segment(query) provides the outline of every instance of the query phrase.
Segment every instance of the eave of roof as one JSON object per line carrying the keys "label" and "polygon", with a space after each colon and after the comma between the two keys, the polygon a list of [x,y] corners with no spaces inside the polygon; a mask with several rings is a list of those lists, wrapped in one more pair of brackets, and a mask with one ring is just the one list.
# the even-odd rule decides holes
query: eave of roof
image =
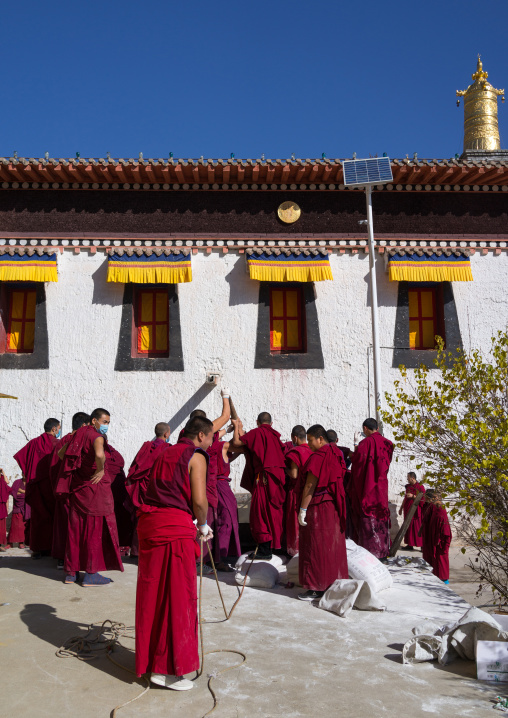
{"label": "eave of roof", "polygon": [[[341,159],[254,160],[250,159],[111,159],[80,158],[74,159],[0,158],[0,186],[5,189],[56,189],[237,190],[344,190]],[[498,187],[508,192],[508,161],[478,161],[454,159],[392,159],[393,184],[377,186],[381,190],[407,190],[411,191],[465,188],[476,190],[485,187]]]}

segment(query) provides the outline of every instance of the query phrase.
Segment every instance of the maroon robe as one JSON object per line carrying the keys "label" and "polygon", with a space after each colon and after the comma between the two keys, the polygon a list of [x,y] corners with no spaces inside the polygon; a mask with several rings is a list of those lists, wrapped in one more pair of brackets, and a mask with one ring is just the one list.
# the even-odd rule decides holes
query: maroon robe
{"label": "maroon robe", "polygon": [[149,480],[150,473],[153,466],[160,453],[170,445],[161,438],[156,438],[155,440],[144,442],[134,459],[129,469],[126,481],[126,491],[128,495],[124,502],[125,508],[130,511],[133,524],[133,531],[131,545],[131,556],[137,556],[139,552],[139,544],[137,530],[137,520],[136,510],[141,506],[144,501],[144,496]]}
{"label": "maroon robe", "polygon": [[390,513],[388,505],[388,472],[392,457],[394,444],[376,431],[360,442],[352,458],[351,479],[348,486],[348,493],[351,504],[351,517],[354,530],[352,538],[358,544],[366,549],[378,558],[384,558],[388,555],[390,547]]}
{"label": "maroon robe", "polygon": [[[417,507],[416,511],[406,532],[404,539],[407,546],[420,547],[422,546],[422,539],[419,535],[419,531],[422,523],[422,518],[423,496]],[[404,519],[405,519],[413,504],[414,499],[419,492],[425,493],[425,489],[423,485],[418,483],[412,484],[407,483],[405,487],[407,494],[411,494],[411,497],[405,497],[403,503],[403,509]]]}
{"label": "maroon robe", "polygon": [[[111,454],[106,451],[105,473],[97,484],[92,484],[90,480],[96,470],[94,442],[100,435],[93,426],[85,426],[75,431],[67,448],[57,487],[57,494],[66,494],[70,495],[69,508],[69,529],[64,566],[67,573],[73,574],[80,570],[84,570],[89,574],[104,570],[123,570],[119,549],[118,537],[111,484],[116,474],[108,472],[108,464]],[[104,436],[106,450],[107,443]]]}
{"label": "maroon robe", "polygon": [[21,479],[15,480],[10,488],[10,493],[13,498],[13,507],[11,517],[11,524],[8,539],[8,544],[19,543],[28,544],[29,540],[29,532],[30,518],[31,514],[29,505],[25,503],[25,498],[26,490]]}
{"label": "maroon robe", "polygon": [[428,504],[424,513],[422,537],[423,539],[423,556],[426,561],[432,565],[434,575],[444,581],[449,579],[449,548],[451,543],[452,535],[447,513],[445,507],[441,504],[433,504]]}
{"label": "maroon robe", "polygon": [[175,445],[162,452],[153,465],[144,503],[138,511],[139,550],[135,629],[136,641],[136,672],[139,677],[147,672],[181,676],[199,668],[197,600],[196,561],[201,552],[196,540],[196,528],[193,523],[191,487],[188,465],[196,450],[208,459],[208,455],[184,437]]}
{"label": "maroon robe", "polygon": [[[219,555],[219,560],[222,561],[227,557],[237,557],[241,555],[241,548],[239,536],[239,532],[238,511],[236,499],[230,485],[230,462],[224,461],[222,449],[217,457],[218,471],[217,481],[218,501],[216,524],[216,532],[214,536]],[[222,447],[225,442],[221,442]],[[227,457],[231,457],[230,453]]]}
{"label": "maroon robe", "polygon": [[287,476],[286,481],[286,488],[287,496],[285,508],[285,524],[287,553],[293,556],[299,553],[299,529],[298,516],[302,486],[302,470],[312,453],[306,442],[298,446],[294,446],[286,452],[285,458],[288,468],[292,460],[298,468],[298,475],[295,480]]}
{"label": "maroon robe", "polygon": [[51,434],[45,433],[28,442],[14,457],[26,479],[26,502],[31,508],[30,535],[30,547],[33,552],[51,551],[52,545],[53,519],[55,502],[50,480],[49,472],[52,452],[58,440]]}
{"label": "maroon robe", "polygon": [[117,526],[119,544],[121,555],[129,553],[133,535],[134,525],[132,514],[125,505],[129,498],[126,488],[126,478],[124,470],[125,461],[122,455],[108,443],[105,448],[106,452],[106,469],[112,476],[111,488],[114,500],[114,509]]}
{"label": "maroon robe", "polygon": [[343,480],[346,468],[342,453],[335,444],[327,444],[317,451],[312,453],[303,469],[303,474],[305,478],[310,471],[318,480],[314,493],[307,510],[306,517],[307,526],[300,526],[299,553],[299,579],[302,587],[309,590],[324,591],[337,579],[348,579],[347,553],[345,540],[346,518],[346,507]]}
{"label": "maroon robe", "polygon": [[10,489],[3,474],[0,474],[0,545],[7,545],[6,525],[6,521],[8,513],[7,508],[7,502],[10,496]]}
{"label": "maroon robe", "polygon": [[[207,523],[210,527],[214,535],[211,545],[213,556],[215,562],[220,562],[220,552],[216,532],[218,497],[218,457],[222,450],[222,443],[219,438],[219,432],[215,432],[211,446],[206,450],[209,457],[206,485],[206,494],[208,505]],[[204,544],[203,550],[205,561],[208,557],[208,544]]]}
{"label": "maroon robe", "polygon": [[422,546],[422,556],[424,560],[432,566],[434,559],[434,545],[430,531],[428,529],[429,521],[434,509],[434,504],[426,500],[425,495],[421,501],[422,507],[422,524],[420,529]]}
{"label": "maroon robe", "polygon": [[270,542],[272,549],[279,549],[281,545],[281,539],[283,528],[285,489],[285,462],[283,448],[279,434],[268,424],[263,424],[240,437],[241,442],[247,447],[245,468],[242,476],[241,487],[248,490],[252,495],[250,511],[250,531],[257,544]]}
{"label": "maroon robe", "polygon": [[283,442],[282,444],[284,455],[287,456],[287,453],[293,449],[294,447],[294,445],[292,441],[286,441],[288,442]]}
{"label": "maroon robe", "polygon": [[69,509],[69,497],[57,495],[56,490],[63,461],[59,458],[58,453],[62,447],[67,445],[73,436],[71,432],[58,441],[53,450],[50,466],[50,479],[55,500],[55,507],[53,519],[53,530],[51,556],[59,560],[64,560],[68,533]]}

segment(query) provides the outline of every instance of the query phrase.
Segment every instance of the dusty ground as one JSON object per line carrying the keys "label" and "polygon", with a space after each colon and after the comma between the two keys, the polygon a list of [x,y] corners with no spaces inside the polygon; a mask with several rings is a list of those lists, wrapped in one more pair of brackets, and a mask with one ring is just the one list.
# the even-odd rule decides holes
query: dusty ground
{"label": "dusty ground", "polygon": [[[354,612],[345,620],[295,599],[299,590],[279,587],[272,591],[247,588],[231,621],[204,626],[205,651],[228,648],[245,652],[248,663],[214,679],[213,685],[221,703],[212,715],[225,718],[260,716],[319,716],[366,718],[375,715],[424,717],[431,715],[492,717],[492,701],[500,687],[477,682],[474,663],[459,661],[443,668],[431,663],[403,667],[400,656],[403,643],[411,636],[411,628],[427,617],[442,623],[458,617],[468,608],[464,599],[479,606],[489,601],[475,598],[476,585],[458,549],[452,548],[451,590],[433,577],[414,573],[395,575],[395,588],[381,594],[389,607],[385,613]],[[3,683],[2,714],[24,717],[72,714],[80,718],[109,716],[112,708],[139,694],[143,683],[104,658],[89,663],[55,657],[55,651],[68,637],[81,633],[87,624],[108,618],[133,625],[136,566],[126,562],[124,574],[110,573],[115,582],[108,587],[88,588],[64,585],[52,559],[34,561],[18,549],[0,557],[0,661]],[[213,707],[205,676],[242,659],[232,654],[217,654],[205,658],[205,672],[191,692],[178,694],[162,689],[152,689],[141,700],[118,712],[118,718],[171,715],[181,718],[201,718]],[[215,581],[205,578],[203,604],[205,620],[220,620],[223,616]],[[125,637],[114,659],[133,669],[133,641]],[[231,606],[238,594],[232,575],[220,575],[227,605]]]}

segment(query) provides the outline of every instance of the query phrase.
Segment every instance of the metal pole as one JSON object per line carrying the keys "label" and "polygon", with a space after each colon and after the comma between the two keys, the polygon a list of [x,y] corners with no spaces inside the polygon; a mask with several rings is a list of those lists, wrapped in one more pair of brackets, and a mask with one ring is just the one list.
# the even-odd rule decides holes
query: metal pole
{"label": "metal pole", "polygon": [[367,221],[369,244],[369,257],[371,302],[373,349],[374,379],[374,386],[376,417],[380,430],[382,424],[380,413],[382,390],[380,358],[380,349],[378,319],[378,312],[377,289],[374,238],[373,223],[372,200],[372,186],[367,184],[366,189]]}

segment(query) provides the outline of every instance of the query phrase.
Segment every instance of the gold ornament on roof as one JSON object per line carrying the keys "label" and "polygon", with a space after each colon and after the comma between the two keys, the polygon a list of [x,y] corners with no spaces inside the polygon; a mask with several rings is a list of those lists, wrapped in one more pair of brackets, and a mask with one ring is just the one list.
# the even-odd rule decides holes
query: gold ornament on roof
{"label": "gold ornament on roof", "polygon": [[301,214],[301,209],[295,202],[291,201],[286,201],[281,204],[278,208],[277,212],[279,217],[282,222],[287,223],[294,223],[300,218]]}
{"label": "gold ornament on roof", "polygon": [[[478,150],[493,151],[501,149],[498,124],[498,108],[497,99],[501,94],[504,103],[504,90],[495,89],[488,81],[488,73],[484,71],[480,56],[478,55],[477,67],[476,72],[472,74],[473,83],[465,90],[455,92],[458,97],[464,96],[464,151],[471,150]],[[461,100],[456,100],[458,106]]]}

